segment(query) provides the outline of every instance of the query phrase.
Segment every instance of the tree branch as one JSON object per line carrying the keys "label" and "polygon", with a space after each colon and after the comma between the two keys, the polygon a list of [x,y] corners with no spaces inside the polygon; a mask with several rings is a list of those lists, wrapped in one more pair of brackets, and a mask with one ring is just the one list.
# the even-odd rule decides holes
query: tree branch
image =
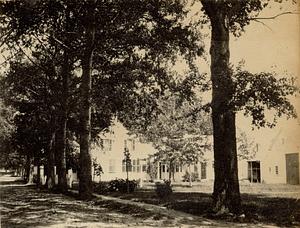
{"label": "tree branch", "polygon": [[[45,52],[48,56],[49,57],[52,59],[53,59],[57,60],[54,54],[50,52],[46,46],[45,47],[44,42],[41,41],[37,35],[33,34],[33,35],[36,39],[41,45]],[[50,57],[51,56],[53,57]]]}
{"label": "tree branch", "polygon": [[[27,58],[30,62],[39,68],[44,72],[47,72],[47,69],[46,69],[39,64],[37,63],[33,60],[32,59],[22,48],[19,44],[16,45],[19,47],[19,51],[21,51]],[[18,51],[14,46],[13,48],[17,51]]]}
{"label": "tree branch", "polygon": [[261,20],[276,19],[276,18],[281,16],[284,15],[299,14],[298,12],[294,12],[288,11],[289,12],[285,12],[269,17],[257,17],[249,18],[249,20],[255,20],[253,21]]}
{"label": "tree branch", "polygon": [[64,43],[58,39],[53,35],[48,36],[51,38],[59,44],[63,46],[65,48],[69,50],[71,50],[71,48]]}
{"label": "tree branch", "polygon": [[256,19],[254,20],[252,20],[258,23],[260,23],[266,27],[271,31],[273,32],[273,31],[268,25],[263,22]]}

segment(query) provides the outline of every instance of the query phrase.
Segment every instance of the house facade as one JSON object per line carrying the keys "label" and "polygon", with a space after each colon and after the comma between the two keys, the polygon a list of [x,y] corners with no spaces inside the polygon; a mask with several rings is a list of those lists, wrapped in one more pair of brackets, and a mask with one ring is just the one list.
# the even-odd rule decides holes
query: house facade
{"label": "house facade", "polygon": [[128,132],[122,125],[122,124],[116,121],[112,125],[108,131],[101,134],[100,137],[101,142],[100,142],[92,147],[92,156],[94,160],[101,165],[103,172],[100,177],[94,176],[95,181],[99,180],[106,181],[115,179],[120,178],[127,179],[126,165],[124,153],[125,147],[129,150],[131,162],[131,166],[128,166],[128,175],[129,179],[142,179],[144,180],[148,178],[147,170],[148,160],[149,155],[154,154],[156,149],[150,144],[143,143],[137,138],[128,134]]}
{"label": "house facade", "polygon": [[[109,129],[101,134],[99,143],[94,144],[91,149],[93,161],[101,165],[103,171],[99,177],[93,168],[92,173],[93,181],[107,181],[121,178],[126,180],[127,176],[130,180],[151,181],[168,180],[170,177],[169,164],[164,161],[154,161],[153,155],[157,152],[152,144],[143,142],[138,138],[130,134],[120,122],[115,121]],[[260,141],[257,138],[257,150],[255,155],[250,159],[239,159],[238,166],[239,180],[254,183],[281,184],[300,184],[300,171],[299,167],[300,161],[300,139],[298,131],[287,134],[282,128],[279,132],[268,138],[265,134]],[[178,163],[173,165],[173,172],[171,172],[171,179],[175,182],[189,181],[188,174],[192,176],[192,181],[212,181],[214,178],[214,164],[213,151],[212,146],[204,154],[198,162],[190,165],[182,164]],[[77,174],[70,169],[67,175],[68,182],[71,186],[73,181],[78,181]],[[130,154],[131,165],[126,167],[125,157],[124,153],[126,147]],[[213,146],[213,141],[212,136],[206,136],[205,143]],[[43,167],[41,167],[41,176],[45,182]],[[36,166],[32,173],[37,174]]]}
{"label": "house facade", "polygon": [[240,161],[239,167],[240,179],[247,179],[251,182],[257,183],[280,184],[300,184],[300,168],[299,170],[300,158],[299,154],[300,152],[300,138],[298,132],[290,133],[284,129],[280,129],[274,136],[262,143],[258,144],[258,150],[256,155],[253,159]]}
{"label": "house facade", "polygon": [[[92,147],[92,156],[95,161],[101,165],[103,172],[100,176],[93,175],[94,180],[97,181],[101,180],[104,181],[112,180],[118,178],[126,179],[128,174],[129,179],[148,181],[153,180],[153,181],[169,179],[169,165],[164,161],[155,162],[153,156],[156,152],[156,150],[152,144],[143,142],[138,138],[129,134],[122,124],[117,121],[115,121],[109,130],[100,135],[101,140],[102,141]],[[210,153],[206,153],[202,159],[202,161],[189,166],[184,164],[174,164],[173,171],[171,175],[172,180],[176,182],[180,182],[184,180],[184,176],[191,172],[193,176],[199,180],[208,180],[213,179],[213,171],[212,152],[210,149]],[[124,152],[126,147],[130,153],[131,165],[127,167],[128,172],[126,172],[126,165]],[[211,136],[207,140],[211,140]]]}
{"label": "house facade", "polygon": [[[128,169],[128,178],[131,179],[147,181],[151,180],[155,181],[160,180],[169,179],[169,164],[163,161],[155,162],[151,157],[156,151],[152,144],[143,142],[140,139],[129,134],[122,124],[116,121],[108,131],[100,136],[102,145],[92,147],[92,154],[94,159],[102,165],[103,173],[100,177],[94,176],[95,181],[101,180],[105,181],[120,178],[127,179],[126,164],[124,161],[124,148],[128,148],[131,160],[131,165]],[[239,170],[239,179],[242,181],[248,181],[254,183],[272,183],[295,184],[299,184],[300,180],[299,159],[300,146],[297,137],[292,137],[284,134],[284,131],[280,131],[275,136],[266,142],[257,142],[257,151],[255,155],[252,159],[247,159],[239,160],[238,164]],[[179,182],[186,180],[187,173],[191,173],[199,181],[208,181],[214,179],[214,170],[213,151],[211,146],[211,150],[206,151],[200,162],[193,164],[189,166],[185,164],[175,164],[171,175],[172,181]],[[212,144],[212,136],[207,136],[207,142]]]}

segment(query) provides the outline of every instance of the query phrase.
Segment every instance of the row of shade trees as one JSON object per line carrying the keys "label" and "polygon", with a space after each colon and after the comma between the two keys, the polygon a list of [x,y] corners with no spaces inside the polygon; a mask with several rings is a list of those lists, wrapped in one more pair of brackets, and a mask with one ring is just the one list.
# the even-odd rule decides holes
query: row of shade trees
{"label": "row of shade trees", "polygon": [[[229,52],[229,34],[240,35],[244,27],[268,5],[268,1],[256,0],[247,1],[201,0],[198,5],[194,2],[159,0],[132,0],[129,5],[127,0],[105,0],[65,1],[51,0],[44,1],[34,0],[18,1],[6,1],[1,4],[1,28],[4,32],[1,36],[1,51],[6,58],[7,70],[4,74],[2,83],[5,93],[2,98],[18,110],[15,120],[17,127],[13,139],[17,140],[18,150],[26,155],[26,161],[29,165],[34,157],[39,165],[44,158],[47,165],[47,186],[52,189],[54,181],[54,163],[58,171],[58,189],[63,192],[67,190],[66,173],[66,159],[67,151],[72,149],[72,141],[78,141],[80,146],[79,165],[79,195],[86,200],[92,196],[91,154],[90,150],[91,140],[97,137],[97,133],[109,126],[112,118],[116,116],[127,125],[136,125],[145,130],[160,111],[157,101],[166,91],[177,94],[183,99],[190,99],[195,92],[195,85],[199,93],[211,88],[196,66],[196,59],[205,55],[201,33],[202,26],[209,23],[211,31],[211,69],[212,103],[204,106],[200,104],[192,112],[210,108],[212,112],[215,168],[214,199],[213,207],[215,211],[229,211],[239,213],[240,199],[237,168],[235,117],[236,112],[242,110],[253,118],[253,123],[258,126],[273,125],[264,119],[264,109],[275,109],[275,115],[295,116],[294,109],[286,97],[295,93],[296,89],[288,79],[276,80],[272,73],[252,74],[239,68],[233,70],[230,65]],[[178,59],[184,59],[187,71],[182,75],[176,74],[173,69]],[[189,8],[192,4],[196,4],[199,13],[191,20]],[[196,148],[191,148],[191,154]]]}
{"label": "row of shade trees", "polygon": [[4,83],[6,100],[15,105],[21,114],[17,116],[18,127],[16,139],[22,142],[27,148],[18,148],[26,153],[28,162],[34,157],[38,165],[43,156],[47,159],[47,185],[52,189],[54,181],[54,166],[56,162],[58,178],[58,189],[63,192],[67,190],[66,171],[66,152],[69,146],[67,139],[72,138],[78,141],[80,145],[79,167],[80,171],[79,193],[82,198],[90,198],[92,193],[91,162],[90,146],[92,137],[109,125],[112,118],[116,115],[129,115],[132,108],[138,106],[142,114],[151,116],[155,108],[155,99],[167,88],[174,89],[189,77],[195,77],[196,72],[190,71],[185,79],[170,77],[169,67],[180,54],[192,65],[192,59],[203,52],[203,47],[198,44],[200,36],[195,30],[183,24],[184,15],[183,10],[184,6],[181,2],[151,1],[132,1],[130,5],[125,1],[52,1],[8,1],[1,5],[1,25],[5,32],[3,36],[4,44],[3,52],[8,52],[9,64]]}

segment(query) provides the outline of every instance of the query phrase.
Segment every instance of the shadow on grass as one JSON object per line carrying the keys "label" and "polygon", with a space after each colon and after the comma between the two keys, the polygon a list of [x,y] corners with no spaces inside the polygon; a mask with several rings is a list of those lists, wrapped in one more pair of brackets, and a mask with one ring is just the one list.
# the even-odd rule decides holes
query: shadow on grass
{"label": "shadow on grass", "polygon": [[[102,200],[94,199],[90,201],[84,201],[78,200],[78,194],[71,192],[66,195],[51,193],[44,189],[38,189],[34,186],[25,186],[15,187],[8,186],[0,188],[1,204],[1,211],[2,227],[26,227],[47,226],[54,225],[58,223],[72,223],[89,221],[92,222],[103,221],[111,223],[129,218],[128,214],[135,219],[140,219],[144,220],[151,219],[160,219],[164,217],[157,212],[147,210],[142,207],[120,203],[109,200]],[[158,205],[210,219],[221,220],[228,222],[245,223],[275,224],[279,226],[300,226],[300,201],[295,199],[287,198],[272,198],[262,195],[242,194],[244,218],[229,216],[221,218],[212,216],[210,212],[211,204],[211,195],[204,193],[192,193],[174,192],[170,198],[163,200],[158,198],[153,190],[147,191],[139,191],[129,194],[111,193],[110,196],[118,197],[124,199]],[[170,220],[175,220],[171,217]]]}
{"label": "shadow on grass", "polygon": [[98,212],[104,210],[101,208],[94,208],[90,202],[84,202],[76,200],[72,197],[59,194],[50,193],[43,189],[37,190],[35,186],[17,187],[4,187],[0,189],[1,193],[1,227],[25,227],[48,226],[59,223],[63,223],[75,220],[79,222],[88,220],[97,222],[102,215]]}
{"label": "shadow on grass", "polygon": [[22,179],[17,179],[12,181],[10,180],[6,181],[4,180],[0,180],[0,186],[7,185],[21,185],[19,184],[23,185],[21,184],[27,184],[25,183],[27,182]]}
{"label": "shadow on grass", "polygon": [[254,223],[275,224],[279,226],[291,226],[300,225],[300,200],[289,198],[283,198],[275,197],[277,198],[265,197],[264,195],[242,194],[242,210],[246,217],[236,217],[232,216],[220,217],[215,217],[211,212],[211,194],[201,193],[187,193],[175,192],[169,199],[163,200],[159,200],[154,191],[140,191],[130,194],[113,193],[109,195],[125,199],[129,199],[135,201],[164,206],[171,209],[211,219],[224,220],[227,222],[248,223]]}
{"label": "shadow on grass", "polygon": [[45,189],[38,189],[34,186],[5,186],[0,189],[1,203],[0,207],[1,215],[1,227],[5,228],[18,227],[27,227],[48,226],[60,224],[66,224],[62,227],[68,226],[68,224],[90,223],[102,221],[108,224],[113,223],[117,223],[129,217],[125,215],[129,215],[134,218],[145,219],[151,219],[159,213],[148,211],[142,208],[110,201],[100,200],[96,198],[90,201],[86,201],[78,200],[78,194],[71,192],[65,195],[58,193],[52,193]]}

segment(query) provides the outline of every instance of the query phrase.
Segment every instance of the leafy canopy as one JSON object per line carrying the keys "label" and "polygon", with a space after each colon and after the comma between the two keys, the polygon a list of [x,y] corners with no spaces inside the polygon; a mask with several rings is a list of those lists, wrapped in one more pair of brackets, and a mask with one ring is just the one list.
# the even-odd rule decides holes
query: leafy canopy
{"label": "leafy canopy", "polygon": [[[291,97],[299,94],[299,89],[295,83],[295,78],[280,78],[274,72],[263,72],[254,74],[242,69],[241,64],[233,73],[234,91],[234,95],[229,106],[236,111],[242,111],[246,116],[250,116],[252,119],[252,124],[257,127],[275,127],[278,118],[284,115],[288,117],[296,118],[297,115],[294,107],[290,100]],[[266,110],[270,110],[273,116],[273,120],[269,120],[266,117]]]}
{"label": "leafy canopy", "polygon": [[158,106],[155,114],[152,118],[150,123],[147,126],[141,125],[138,119],[133,119],[125,121],[127,127],[134,133],[140,136],[145,140],[152,143],[158,152],[155,156],[156,159],[174,162],[175,161],[185,163],[197,162],[210,146],[211,124],[210,119],[207,113],[203,111],[194,112],[199,106],[200,101],[195,97],[189,101],[183,100],[180,95],[175,93],[171,94],[170,93],[158,99]]}

